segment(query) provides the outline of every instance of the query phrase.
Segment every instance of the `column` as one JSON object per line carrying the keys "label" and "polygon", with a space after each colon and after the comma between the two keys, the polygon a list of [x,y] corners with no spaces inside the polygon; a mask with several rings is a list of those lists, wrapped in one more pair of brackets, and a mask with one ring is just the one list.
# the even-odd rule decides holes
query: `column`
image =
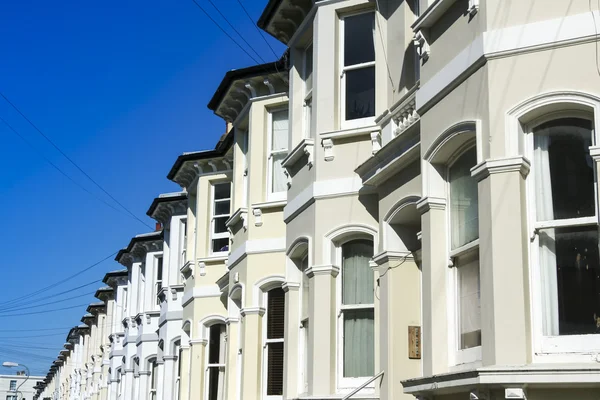
{"label": "column", "polygon": [[336,368],[337,348],[336,327],[337,321],[336,306],[336,278],[339,273],[339,267],[332,265],[311,266],[306,272],[310,280],[309,322],[308,383],[309,394],[316,396],[335,394],[337,380],[335,374]]}
{"label": "column", "polygon": [[529,339],[530,325],[528,316],[529,310],[527,251],[529,240],[527,226],[525,178],[529,170],[529,162],[521,156],[507,158],[488,160],[474,167],[471,174],[478,180],[480,252],[480,287],[482,330],[482,362],[483,366],[500,365],[521,365],[530,362],[529,352],[530,346]]}
{"label": "column", "polygon": [[174,394],[175,372],[177,357],[176,355],[168,355],[163,357],[163,363],[160,369],[162,372],[162,376],[163,377],[159,376],[159,382],[163,382],[159,385],[159,389],[160,397],[156,396],[159,399],[175,398]]}
{"label": "column", "polygon": [[262,339],[263,335],[262,324],[262,318],[266,310],[261,307],[249,307],[241,310],[241,314],[243,318],[242,347],[243,351],[242,356],[242,365],[241,400],[254,400],[262,397],[261,389],[262,371]]}
{"label": "column", "polygon": [[150,386],[149,382],[151,374],[151,372],[146,370],[139,372],[138,395],[135,399],[140,400],[144,399],[148,399],[149,400],[149,390]]}
{"label": "column", "polygon": [[208,341],[205,339],[195,339],[190,341],[190,360],[191,364],[190,373],[194,378],[190,380],[190,400],[199,399],[204,399],[205,367],[205,352]]}
{"label": "column", "polygon": [[239,388],[238,367],[238,361],[240,357],[240,336],[239,332],[241,324],[239,322],[238,318],[233,318],[231,317],[226,320],[227,326],[226,359],[225,382],[225,389],[224,398],[229,399],[237,399],[237,395]]}
{"label": "column", "polygon": [[377,265],[379,280],[379,300],[375,304],[377,313],[376,324],[379,328],[379,369],[374,372],[385,371],[381,381],[380,394],[380,399],[413,399],[413,395],[404,395],[401,381],[412,378],[419,377],[421,373],[421,359],[410,359],[408,349],[408,326],[421,326],[421,308],[420,277],[421,273],[411,253],[407,252],[388,251],[375,257]]}
{"label": "column", "polygon": [[189,394],[190,368],[190,347],[185,347],[182,341],[181,354],[181,364],[182,368],[180,380],[179,396],[179,400],[190,400]]}
{"label": "column", "polygon": [[417,202],[417,208],[422,214],[422,300],[423,314],[422,329],[423,375],[428,376],[448,372],[448,319],[447,304],[448,298],[447,289],[448,267],[449,261],[447,255],[447,238],[446,203],[444,198],[426,197]]}
{"label": "column", "polygon": [[284,386],[283,399],[297,398],[298,394],[298,379],[299,373],[298,369],[299,349],[299,330],[300,318],[299,311],[300,307],[299,300],[299,293],[300,283],[286,282],[282,287],[285,292],[285,331],[284,335],[285,339],[284,348],[284,374],[283,378]]}

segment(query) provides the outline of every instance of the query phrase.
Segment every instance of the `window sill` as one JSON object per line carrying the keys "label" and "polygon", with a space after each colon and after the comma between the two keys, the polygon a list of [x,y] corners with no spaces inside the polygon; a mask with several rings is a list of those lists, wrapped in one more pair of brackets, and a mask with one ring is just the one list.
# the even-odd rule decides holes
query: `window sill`
{"label": "window sill", "polygon": [[541,339],[541,346],[539,354],[540,356],[549,355],[573,356],[595,354],[600,353],[600,334],[589,334],[587,335],[552,336],[546,336]]}
{"label": "window sill", "polygon": [[370,118],[370,123],[359,127],[330,132],[326,132],[319,135],[321,139],[324,150],[324,161],[334,161],[334,141],[357,137],[369,136],[372,144],[372,154],[374,154],[381,149],[381,127],[373,124],[373,120]]}
{"label": "window sill", "polygon": [[[411,27],[414,32],[424,29],[432,27],[457,0],[436,0],[429,6],[413,24]],[[477,13],[479,9],[479,0],[469,0],[469,5],[467,11],[471,16]]]}
{"label": "window sill", "polygon": [[282,166],[288,170],[295,165],[301,160],[304,155],[308,155],[308,160],[307,165],[311,168],[313,164],[314,150],[314,139],[306,138],[301,141],[288,155],[282,162]]}
{"label": "window sill", "polygon": [[233,226],[239,222],[239,221],[243,221],[243,225],[244,229],[247,229],[248,212],[247,208],[238,208],[225,223],[225,225],[229,228]]}

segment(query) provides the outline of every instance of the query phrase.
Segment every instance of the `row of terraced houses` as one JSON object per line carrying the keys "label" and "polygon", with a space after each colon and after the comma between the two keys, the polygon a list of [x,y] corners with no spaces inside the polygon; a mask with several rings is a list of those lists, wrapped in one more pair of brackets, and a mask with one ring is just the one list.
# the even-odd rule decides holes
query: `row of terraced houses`
{"label": "row of terraced houses", "polygon": [[207,106],[228,125],[213,150],[181,154],[167,175],[182,191],[157,196],[146,213],[160,224],[158,231],[138,235],[115,257],[123,268],[108,273],[80,325],[69,331],[65,345],[44,381],[38,383],[36,399],[135,400],[430,399],[600,399],[600,281],[598,197],[600,154],[600,72],[597,47],[600,15],[588,0],[270,0],[257,24],[288,47],[280,61],[228,71]]}

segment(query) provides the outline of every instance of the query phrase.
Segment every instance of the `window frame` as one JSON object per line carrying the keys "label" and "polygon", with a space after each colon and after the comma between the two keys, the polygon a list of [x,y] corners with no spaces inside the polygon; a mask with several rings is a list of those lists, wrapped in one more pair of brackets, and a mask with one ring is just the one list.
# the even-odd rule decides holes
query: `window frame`
{"label": "window frame", "polygon": [[[154,294],[155,304],[160,307],[160,301],[159,294],[163,287],[164,277],[164,259],[163,254],[154,256]],[[159,278],[159,270],[160,272],[160,281]]]}
{"label": "window frame", "polygon": [[[184,266],[186,262],[187,244],[187,237],[188,239],[187,230],[187,216],[182,218],[178,220],[179,234],[179,240],[178,269],[180,269]],[[178,281],[180,284],[179,280]]]}
{"label": "window frame", "polygon": [[[211,214],[210,223],[209,248],[209,254],[213,256],[227,255],[229,252],[230,240],[230,234],[227,229],[223,232],[219,233],[215,233],[215,219],[217,218],[230,217],[231,213],[232,203],[231,205],[232,195],[231,197],[232,183],[229,181],[213,181],[211,184],[211,205],[210,216]],[[228,184],[230,188],[230,197],[217,200],[215,198],[216,185],[224,185]],[[213,251],[213,240],[228,238],[228,249],[224,251]],[[228,200],[230,205],[228,214],[215,214],[215,206],[217,201],[223,202]]]}
{"label": "window frame", "polygon": [[[342,305],[343,258],[342,247],[348,243],[357,240],[367,240],[372,242],[374,252],[377,244],[374,236],[360,232],[356,232],[346,237],[341,241],[335,243],[334,254],[334,265],[339,265],[339,273],[336,279],[336,284],[337,322],[336,326],[337,330],[336,336],[337,340],[337,361],[336,365],[337,385],[338,390],[343,393],[348,392],[362,385],[373,377],[344,377],[344,311],[363,310],[373,310],[373,320],[375,325],[375,305],[376,297],[372,298],[374,302],[370,304],[352,305]],[[363,387],[359,393],[370,394],[375,392],[375,381]],[[372,271],[374,278],[374,285],[373,289],[375,290],[376,278],[374,269]],[[376,340],[376,337],[373,344],[375,353]]]}
{"label": "window frame", "polygon": [[[452,315],[449,318],[451,325],[449,330],[450,354],[453,358],[452,367],[459,368],[467,368],[471,366],[478,366],[482,360],[482,345],[467,349],[460,349],[460,310],[459,285],[460,283],[458,274],[460,266],[456,265],[455,261],[460,258],[467,257],[474,252],[479,251],[479,231],[477,239],[456,248],[452,250],[452,218],[450,206],[451,201],[450,170],[459,159],[469,151],[474,151],[476,155],[476,162],[475,167],[479,161],[477,145],[475,140],[470,140],[462,146],[450,157],[445,166],[445,186],[447,202],[448,206],[446,216],[448,229],[447,240],[448,255],[452,263],[450,274],[449,294],[451,301],[449,302]],[[481,279],[481,269],[480,256],[478,256],[479,274]],[[480,286],[480,308],[481,306],[481,284]],[[478,218],[479,216],[479,198],[478,200]]]}
{"label": "window frame", "polygon": [[[303,48],[302,57],[302,69],[303,91],[304,95],[303,104],[303,117],[304,125],[303,134],[304,138],[314,138],[312,130],[312,106],[314,82],[314,51],[313,42],[312,40]],[[307,79],[307,73],[308,67],[307,58],[309,47],[312,52],[312,60],[313,64],[311,67],[311,84],[309,89],[306,81]]]}
{"label": "window frame", "polygon": [[[17,387],[17,380],[9,380],[9,391],[16,391]],[[13,384],[14,382],[14,386]]]}
{"label": "window frame", "polygon": [[[267,111],[267,184],[266,186],[267,190],[266,197],[267,201],[282,201],[287,199],[287,189],[279,192],[273,192],[274,156],[285,154],[289,154],[290,149],[289,130],[290,126],[289,125],[290,120],[289,117],[289,107],[287,104],[270,108]],[[288,123],[288,131],[287,146],[285,150],[272,150],[273,134],[273,113],[287,111]]]}
{"label": "window frame", "polygon": [[[218,350],[223,353],[223,363],[210,363],[210,352],[211,328],[218,325],[222,326],[224,330],[225,338],[227,335],[227,325],[223,322],[217,322],[207,327],[206,326],[207,335],[207,339],[208,339],[205,357],[205,377],[204,381],[206,382],[205,387],[205,394],[204,398],[207,400],[209,399],[210,389],[210,369],[212,368],[221,369],[222,367],[224,376],[225,376],[226,372],[227,352],[227,346],[226,342],[224,342],[219,344],[224,346]],[[225,400],[225,396],[226,382],[224,382],[223,389],[222,398],[218,400]]]}
{"label": "window frame", "polygon": [[[377,116],[376,102],[377,98],[377,71],[376,67],[377,53],[377,48],[375,38],[377,34],[377,25],[375,20],[377,11],[373,9],[364,9],[353,12],[345,13],[339,16],[339,23],[338,36],[339,40],[338,59],[338,76],[340,80],[339,111],[340,129],[350,129],[373,125],[375,125],[375,120]],[[348,66],[344,66],[345,60],[344,56],[345,48],[345,19],[351,17],[372,12],[374,19],[374,60]],[[346,120],[346,72],[361,69],[369,68],[374,67],[375,73],[374,89],[375,91],[374,116],[361,118],[350,120]]]}
{"label": "window frame", "polygon": [[573,218],[548,221],[536,221],[537,214],[535,184],[535,177],[537,173],[534,160],[534,129],[545,123],[564,118],[574,118],[585,119],[591,122],[592,130],[591,136],[592,140],[591,147],[597,146],[599,142],[598,137],[598,128],[595,124],[595,115],[592,111],[572,110],[562,110],[543,114],[522,125],[523,132],[522,136],[524,153],[532,163],[526,182],[526,186],[528,221],[528,232],[531,236],[529,253],[531,298],[532,309],[531,316],[533,327],[533,347],[534,357],[553,357],[563,361],[588,361],[590,352],[600,352],[600,334],[545,336],[543,330],[543,308],[542,301],[544,289],[541,284],[541,269],[539,263],[539,238],[538,229],[546,228],[600,226],[598,219],[599,215],[598,177],[596,164],[594,160],[594,191],[595,215],[590,217]]}
{"label": "window frame", "polygon": [[151,400],[157,400],[157,390],[159,382],[158,381],[158,363],[156,358],[152,358],[148,362],[150,369],[150,385],[148,393]]}
{"label": "window frame", "polygon": [[[310,279],[306,272],[310,268],[309,261],[309,254],[307,249],[306,253],[300,257],[300,271],[301,275],[300,290],[300,304],[299,339],[300,343],[299,350],[299,368],[300,376],[298,388],[300,394],[308,394],[308,365],[309,355],[308,351],[309,347],[310,321],[310,304],[307,305],[306,316],[303,312],[305,298],[305,294],[310,302]],[[308,293],[304,293],[304,284],[308,283]]]}
{"label": "window frame", "polygon": [[[269,361],[268,352],[270,344],[279,343],[283,343],[284,349],[284,368],[286,363],[285,356],[285,332],[283,338],[269,339],[268,336],[268,315],[269,311],[268,302],[268,295],[271,290],[282,288],[278,285],[275,285],[266,290],[263,291],[262,296],[262,302],[265,311],[262,320],[263,333],[262,338],[262,353],[263,357],[262,368],[262,395],[265,400],[282,400],[284,395],[268,395],[268,369]],[[284,311],[285,309],[285,305],[286,297],[284,292]],[[285,375],[283,378],[283,386],[285,389]],[[284,325],[285,323],[285,310],[284,312]]]}

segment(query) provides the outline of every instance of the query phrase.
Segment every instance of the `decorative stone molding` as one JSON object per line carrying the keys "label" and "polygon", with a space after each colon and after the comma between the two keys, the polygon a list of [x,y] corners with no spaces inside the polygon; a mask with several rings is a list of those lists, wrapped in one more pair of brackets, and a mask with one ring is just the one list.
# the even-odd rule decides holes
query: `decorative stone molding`
{"label": "decorative stone molding", "polygon": [[284,292],[293,291],[298,291],[300,287],[300,284],[295,282],[286,282],[282,285],[282,290],[283,288]]}
{"label": "decorative stone molding", "polygon": [[525,390],[521,388],[509,388],[505,389],[505,399],[515,399],[526,400],[527,398]]}
{"label": "decorative stone molding", "polygon": [[247,308],[242,308],[239,313],[243,316],[241,317],[245,317],[248,315],[257,315],[262,316],[266,313],[266,309],[262,307],[245,307]]}
{"label": "decorative stone molding", "polygon": [[206,274],[206,265],[203,261],[197,260],[197,263],[200,277],[201,276],[205,276]]}
{"label": "decorative stone molding", "polygon": [[411,252],[405,251],[383,251],[373,256],[372,261],[379,267],[390,262],[398,260],[414,260],[414,256]]}
{"label": "decorative stone molding", "polygon": [[330,264],[328,265],[315,265],[306,269],[306,273],[310,279],[311,278],[317,275],[325,275],[329,274],[335,277],[339,274],[340,268],[337,266]]}
{"label": "decorative stone molding", "polygon": [[287,157],[282,161],[282,166],[288,170],[292,167],[305,155],[308,157],[307,164],[311,169],[314,162],[314,139],[307,138],[302,140],[295,148],[291,150]]}
{"label": "decorative stone molding", "polygon": [[399,136],[401,134],[418,121],[419,121],[420,117],[416,109],[416,94],[418,86],[416,84],[415,87],[406,95],[404,100],[400,103],[396,109],[392,110],[392,119],[396,125],[396,128],[394,132],[395,136]]}
{"label": "decorative stone molding", "polygon": [[417,210],[423,214],[431,210],[445,210],[446,206],[446,199],[442,198],[432,197],[426,196],[417,202],[416,206]]}
{"label": "decorative stone molding", "polygon": [[469,394],[469,399],[472,400],[489,400],[491,399],[489,391],[488,391],[476,389],[471,391]]}
{"label": "decorative stone molding", "polygon": [[470,16],[473,16],[478,12],[479,8],[479,0],[469,0],[469,5],[467,11]]}
{"label": "decorative stone molding", "polygon": [[492,174],[512,172],[520,172],[524,178],[528,175],[531,165],[528,159],[522,156],[512,157],[487,160],[477,165],[471,169],[471,176],[480,181]]}
{"label": "decorative stone molding", "polygon": [[328,162],[334,160],[333,144],[333,140],[331,139],[323,139],[322,141],[322,145],[324,149],[324,160]]}
{"label": "decorative stone molding", "polygon": [[204,346],[208,344],[208,340],[203,338],[204,339],[190,339],[189,341],[189,345],[191,346],[198,345],[202,345]]}
{"label": "decorative stone molding", "polygon": [[247,208],[242,207],[235,211],[231,216],[225,223],[228,228],[230,228],[234,225],[238,223],[240,221],[242,221],[243,226],[244,230],[246,230],[248,226],[248,212]]}
{"label": "decorative stone molding", "polygon": [[262,210],[259,208],[253,208],[253,213],[255,220],[255,226],[258,227],[262,226],[263,225],[262,216]]}
{"label": "decorative stone molding", "polygon": [[430,53],[430,47],[424,35],[422,30],[420,30],[415,33],[413,40],[414,45],[417,49],[417,53],[418,53],[421,60],[426,61],[428,60]]}
{"label": "decorative stone molding", "polygon": [[589,148],[590,152],[590,156],[592,157],[595,162],[600,162],[600,146],[590,146]]}
{"label": "decorative stone molding", "polygon": [[372,154],[376,154],[381,148],[381,132],[379,131],[374,131],[376,132],[371,132],[370,136],[371,140],[372,148]]}

